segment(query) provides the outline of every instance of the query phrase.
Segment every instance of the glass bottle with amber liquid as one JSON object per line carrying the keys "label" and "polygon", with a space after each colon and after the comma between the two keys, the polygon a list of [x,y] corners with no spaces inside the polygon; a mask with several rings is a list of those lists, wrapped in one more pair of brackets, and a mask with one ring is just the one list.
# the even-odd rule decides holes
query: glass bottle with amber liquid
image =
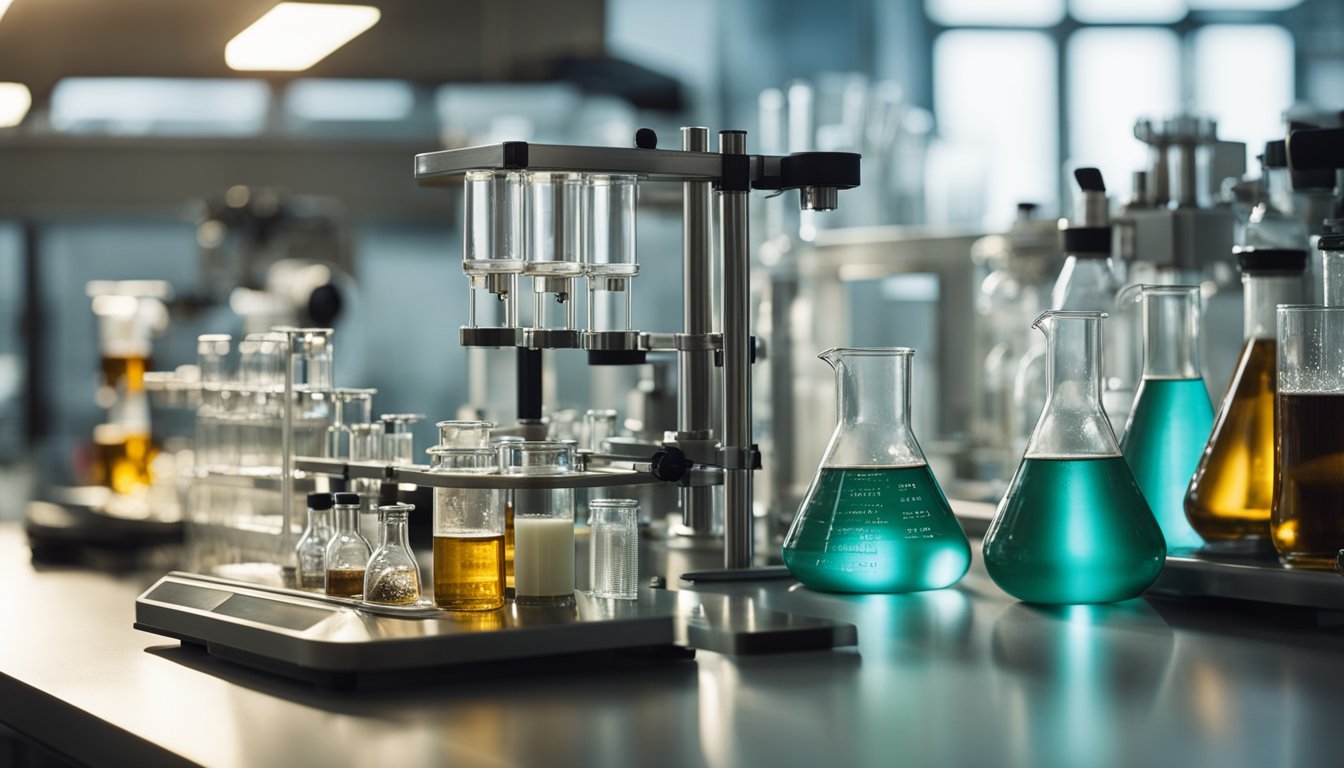
{"label": "glass bottle with amber liquid", "polygon": [[[505,604],[505,512],[503,492],[490,488],[436,487],[434,494],[433,539],[433,579],[435,604],[440,608],[457,611],[492,611]],[[432,472],[463,475],[498,474],[499,460],[495,449],[487,447],[438,447],[429,449]]]}
{"label": "glass bottle with amber liquid", "polygon": [[329,542],[326,552],[325,593],[330,596],[341,597],[355,597],[363,592],[366,568],[372,553],[369,543],[359,532],[360,497],[356,493],[343,492],[334,494],[334,502],[337,531]]}
{"label": "glass bottle with amber liquid", "polygon": [[1244,345],[1237,367],[1218,411],[1210,437],[1191,480],[1184,504],[1186,516],[1192,526],[1211,549],[1268,548],[1274,484],[1274,411],[1277,386],[1276,305],[1299,303],[1302,298],[1307,257],[1305,250],[1240,247],[1235,250],[1242,273],[1244,289]]}

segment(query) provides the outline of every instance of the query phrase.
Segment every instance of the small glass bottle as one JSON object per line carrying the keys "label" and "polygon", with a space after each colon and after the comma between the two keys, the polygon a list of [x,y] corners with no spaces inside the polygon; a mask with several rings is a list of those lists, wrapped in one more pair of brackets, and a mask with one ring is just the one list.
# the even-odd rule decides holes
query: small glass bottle
{"label": "small glass bottle", "polygon": [[308,590],[321,591],[325,589],[326,567],[326,551],[334,532],[332,524],[333,494],[316,492],[307,494],[307,525],[295,548],[297,561],[296,580],[298,588]]}
{"label": "small glass bottle", "polygon": [[410,547],[408,537],[408,515],[416,507],[408,504],[394,504],[377,507],[381,528],[380,544],[367,562],[363,594],[366,602],[393,605],[404,605],[417,603],[420,599],[420,584],[419,569]]}
{"label": "small glass bottle", "polygon": [[1120,447],[1164,535],[1168,551],[1200,548],[1204,541],[1186,519],[1184,498],[1212,429],[1213,410],[1198,359],[1200,287],[1189,285],[1140,285],[1132,287],[1143,307],[1143,374]]}
{"label": "small glass bottle", "polygon": [[[436,487],[434,494],[433,547],[433,578],[435,603],[441,608],[459,611],[488,611],[503,607],[505,600],[505,511],[502,491],[488,488],[454,488]],[[465,448],[437,447],[430,450],[432,472],[475,475],[499,473],[499,460],[496,450],[488,447]]]}
{"label": "small glass bottle", "polygon": [[594,597],[627,600],[636,600],[638,595],[638,528],[639,506],[637,501],[630,499],[594,499],[589,502],[591,537],[592,542],[589,565],[590,592]]}
{"label": "small glass bottle", "polygon": [[354,597],[362,592],[367,564],[371,555],[371,549],[367,540],[359,532],[360,497],[355,493],[342,492],[334,495],[336,531],[328,545],[326,553],[325,593],[330,596],[343,597]]}
{"label": "small glass bottle", "polygon": [[1301,302],[1308,256],[1304,250],[1272,250],[1235,247],[1244,283],[1244,347],[1185,498],[1185,513],[1192,527],[1209,545],[1224,548],[1245,543],[1268,542],[1274,478],[1274,403],[1277,386],[1276,306]]}
{"label": "small glass bottle", "polygon": [[[514,570],[515,602],[526,605],[565,605],[573,600],[574,582],[574,492],[573,488],[533,489],[518,488],[513,491],[514,523]],[[546,441],[504,442],[500,447],[500,461],[503,474],[534,476],[564,475],[573,471],[574,451],[571,445]]]}
{"label": "small glass bottle", "polygon": [[1101,401],[1102,312],[1045,312],[1033,325],[1047,337],[1047,399],[1020,465],[984,539],[983,554],[987,573],[1002,590],[1024,601],[1047,604],[1103,603],[1129,599],[1142,593],[1160,574],[1166,553],[1162,532],[1121,453]]}

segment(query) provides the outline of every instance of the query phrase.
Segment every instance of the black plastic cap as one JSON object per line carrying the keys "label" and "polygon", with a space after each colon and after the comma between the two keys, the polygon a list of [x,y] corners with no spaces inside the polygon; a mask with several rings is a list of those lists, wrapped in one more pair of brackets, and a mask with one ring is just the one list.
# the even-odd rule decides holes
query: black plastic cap
{"label": "black plastic cap", "polygon": [[307,299],[307,314],[317,327],[329,327],[335,324],[341,313],[343,306],[343,297],[340,290],[334,284],[328,283],[314,289]]}
{"label": "black plastic cap", "polygon": [[334,503],[337,505],[345,506],[360,505],[360,498],[358,494],[350,492],[339,492],[334,495]]}
{"label": "black plastic cap", "polygon": [[1075,179],[1083,191],[1105,192],[1105,184],[1101,173],[1099,169],[1094,167],[1075,168],[1074,175]]}
{"label": "black plastic cap", "polygon": [[1266,168],[1284,168],[1288,167],[1288,162],[1286,144],[1284,140],[1271,141],[1266,143],[1262,157],[1262,162]]}
{"label": "black plastic cap", "polygon": [[1237,258],[1241,271],[1248,274],[1261,273],[1292,273],[1301,274],[1306,270],[1308,254],[1305,250],[1291,249],[1265,249],[1239,246],[1233,248],[1233,253]]}
{"label": "black plastic cap", "polygon": [[1061,230],[1064,253],[1084,257],[1109,257],[1112,249],[1112,227],[1072,227]]}
{"label": "black plastic cap", "polygon": [[656,132],[652,129],[645,127],[637,130],[635,136],[635,147],[642,149],[656,149],[658,138]]}
{"label": "black plastic cap", "polygon": [[307,507],[314,510],[327,510],[332,509],[334,502],[333,494],[321,492],[307,493],[306,502]]}

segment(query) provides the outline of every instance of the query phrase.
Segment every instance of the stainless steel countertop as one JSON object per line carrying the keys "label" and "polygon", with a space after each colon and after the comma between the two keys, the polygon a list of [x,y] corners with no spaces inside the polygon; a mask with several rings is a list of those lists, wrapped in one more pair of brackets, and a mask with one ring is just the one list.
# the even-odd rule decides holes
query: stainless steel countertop
{"label": "stainless steel countertop", "polygon": [[[1244,604],[1137,600],[1113,606],[1044,610],[1015,602],[992,585],[978,560],[958,587],[928,594],[845,596],[812,593],[789,581],[751,582],[720,589],[753,596],[761,605],[851,621],[859,626],[859,647],[827,652],[732,658],[702,651],[694,661],[630,670],[568,670],[399,691],[332,693],[228,664],[131,627],[135,596],[159,574],[116,577],[75,570],[34,570],[18,526],[0,525],[0,566],[9,610],[0,641],[0,720],[84,763],[149,765],[192,763],[215,766],[626,765],[724,766],[975,765],[1052,766],[1272,766],[1340,764],[1344,755],[1344,630],[1315,628],[1303,615]],[[671,573],[700,559],[695,554],[672,552]]]}

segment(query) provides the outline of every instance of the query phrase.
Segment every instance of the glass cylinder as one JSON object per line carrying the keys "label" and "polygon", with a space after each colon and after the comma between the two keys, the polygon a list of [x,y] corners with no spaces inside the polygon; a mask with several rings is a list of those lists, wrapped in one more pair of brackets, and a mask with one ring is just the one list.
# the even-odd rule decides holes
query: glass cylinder
{"label": "glass cylinder", "polygon": [[342,492],[334,495],[336,530],[326,548],[325,593],[330,596],[353,597],[360,594],[363,590],[366,567],[372,552],[369,543],[359,532],[360,497],[354,493]]}
{"label": "glass cylinder", "polygon": [[382,460],[394,465],[407,465],[415,463],[415,459],[412,426],[424,418],[424,414],[384,414],[380,416],[383,428]]}
{"label": "glass cylinder", "polygon": [[228,391],[231,336],[223,334],[207,334],[198,337],[197,358],[200,375],[201,397],[196,416],[196,461],[199,466],[208,470],[227,471],[237,464],[236,446],[230,437]]}
{"label": "glass cylinder", "polygon": [[284,386],[288,339],[285,333],[248,334],[239,344],[239,396],[233,410],[238,435],[240,472],[251,475],[278,475],[282,459],[282,425],[284,413]]}
{"label": "glass cylinder", "polygon": [[591,195],[591,240],[586,271],[589,276],[633,277],[640,272],[636,259],[636,223],[637,177],[632,175],[594,175],[590,177]]}
{"label": "glass cylinder", "polygon": [[308,590],[323,591],[325,587],[326,571],[326,551],[334,532],[332,519],[334,502],[334,496],[330,493],[308,493],[307,498],[307,525],[295,549],[297,563],[296,578],[298,588]]}
{"label": "glass cylinder", "polygon": [[[514,534],[514,581],[516,601],[521,604],[548,605],[566,604],[571,601],[574,588],[574,489],[514,489],[513,494]],[[499,447],[502,472],[507,475],[550,476],[567,474],[573,471],[574,451],[571,445],[546,441],[504,443]]]}
{"label": "glass cylinder", "polygon": [[438,447],[473,448],[487,447],[490,442],[491,430],[496,426],[495,422],[478,420],[446,420],[435,423],[439,433]]}
{"label": "glass cylinder", "polygon": [[607,439],[616,435],[618,413],[613,409],[590,409],[585,412],[584,434],[587,449],[599,453],[604,451],[604,443]]}
{"label": "glass cylinder", "polygon": [[352,433],[350,427],[356,424],[367,424],[372,419],[372,401],[377,389],[343,388],[336,388],[333,393],[333,423],[328,427],[325,457],[352,459],[351,444]]}
{"label": "glass cylinder", "polygon": [[333,387],[334,354],[333,345],[333,330],[328,328],[304,328],[292,332],[292,350],[291,363],[293,367],[293,384],[296,389],[330,391]]}
{"label": "glass cylinder", "polygon": [[[444,609],[472,611],[493,610],[503,606],[505,599],[505,512],[502,493],[496,489],[458,488],[434,488],[433,580],[435,604]],[[439,447],[430,449],[431,471],[450,474],[496,474],[499,470],[497,452],[492,448],[460,448]]]}
{"label": "glass cylinder", "polygon": [[420,599],[420,584],[419,569],[411,550],[408,537],[408,515],[416,507],[408,504],[396,504],[377,507],[381,528],[380,542],[367,563],[363,593],[366,602],[393,605],[404,605],[417,603]]}
{"label": "glass cylinder", "polygon": [[478,170],[465,173],[465,207],[463,272],[469,276],[469,327],[516,327],[518,323],[516,298],[517,278],[524,265],[524,246],[522,235],[525,200],[523,193],[523,175],[516,172]]}
{"label": "glass cylinder", "polygon": [[1320,253],[1324,287],[1324,305],[1329,306],[1344,306],[1344,219],[1332,219],[1327,221],[1327,231],[1318,238],[1316,246]]}
{"label": "glass cylinder", "polygon": [[638,526],[639,506],[637,501],[630,499],[594,499],[589,502],[589,524],[591,528],[591,549],[589,567],[590,590],[593,597],[632,600],[638,597]]}
{"label": "glass cylinder", "polygon": [[1275,412],[1276,463],[1270,524],[1272,540],[1282,562],[1291,567],[1331,569],[1344,543],[1344,307],[1282,306],[1278,307],[1278,387]]}

